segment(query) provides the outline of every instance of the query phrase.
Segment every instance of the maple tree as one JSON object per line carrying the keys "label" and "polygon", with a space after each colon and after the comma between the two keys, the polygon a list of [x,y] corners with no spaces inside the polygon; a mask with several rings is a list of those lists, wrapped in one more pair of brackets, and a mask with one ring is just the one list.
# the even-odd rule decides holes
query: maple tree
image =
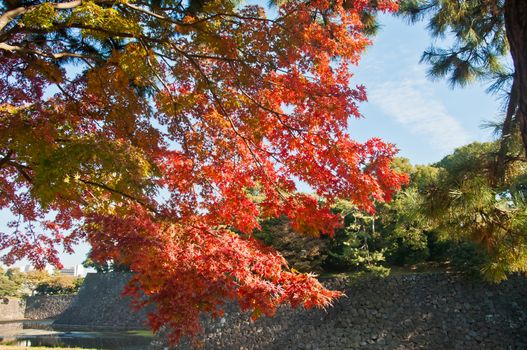
{"label": "maple tree", "polygon": [[[223,302],[234,299],[255,317],[273,314],[279,304],[289,303],[293,306],[327,306],[340,293],[326,290],[313,276],[290,270],[280,255],[251,236],[260,218],[288,215],[296,231],[314,235],[331,234],[342,220],[329,209],[337,197],[349,199],[363,210],[373,210],[375,202],[388,200],[407,178],[389,167],[396,148],[375,138],[360,144],[347,135],[348,117],[361,117],[356,104],[367,99],[363,86],[350,87],[351,69],[370,42],[362,31],[364,14],[397,10],[395,0],[285,1],[277,4],[275,17],[267,17],[262,6],[243,6],[233,1],[124,0],[18,1],[2,2],[0,33],[0,206],[15,215],[9,230],[0,234],[1,259],[8,264],[25,257],[41,268],[46,262],[59,266],[58,247],[62,244],[70,252],[77,241],[85,239],[93,246],[92,259],[103,262],[111,260],[130,267],[135,274],[126,292],[136,296],[138,305],[152,303],[156,306],[149,323],[156,331],[164,323],[170,327],[172,341],[200,331],[199,314],[204,311],[219,316]],[[295,192],[295,177],[311,185],[318,197]]]}

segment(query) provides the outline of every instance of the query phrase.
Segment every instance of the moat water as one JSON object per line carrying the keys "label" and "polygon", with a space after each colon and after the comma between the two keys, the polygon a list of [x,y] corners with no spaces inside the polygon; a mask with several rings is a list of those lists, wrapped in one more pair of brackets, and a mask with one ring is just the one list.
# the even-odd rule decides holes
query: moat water
{"label": "moat water", "polygon": [[152,333],[146,330],[128,331],[97,329],[82,329],[75,327],[53,326],[53,320],[43,320],[35,321],[26,320],[22,321],[0,321],[0,344],[5,344],[29,347],[43,346],[52,347],[74,347],[92,349],[106,349],[111,350],[115,349],[124,350],[142,350],[147,348],[153,337]]}

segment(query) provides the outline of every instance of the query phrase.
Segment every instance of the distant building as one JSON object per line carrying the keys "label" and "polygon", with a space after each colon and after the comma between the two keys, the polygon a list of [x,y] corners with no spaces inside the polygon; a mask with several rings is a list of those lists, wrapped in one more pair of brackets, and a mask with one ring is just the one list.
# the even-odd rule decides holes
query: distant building
{"label": "distant building", "polygon": [[60,270],[59,271],[60,274],[65,276],[80,277],[85,277],[86,274],[85,269],[82,265],[77,265],[68,268],[64,268]]}
{"label": "distant building", "polygon": [[[58,272],[59,274],[64,276],[79,277],[85,277],[86,273],[85,268],[81,265],[77,265],[70,267],[64,268],[60,270],[55,269],[52,267],[48,265],[43,269],[51,275]],[[33,266],[29,265],[25,265],[24,272],[28,272],[33,271],[35,270]]]}
{"label": "distant building", "polygon": [[[31,265],[25,265],[24,269],[22,270],[26,273],[37,270]],[[44,271],[48,272],[48,274],[52,274],[54,270],[53,266],[47,265],[46,266],[44,269]]]}

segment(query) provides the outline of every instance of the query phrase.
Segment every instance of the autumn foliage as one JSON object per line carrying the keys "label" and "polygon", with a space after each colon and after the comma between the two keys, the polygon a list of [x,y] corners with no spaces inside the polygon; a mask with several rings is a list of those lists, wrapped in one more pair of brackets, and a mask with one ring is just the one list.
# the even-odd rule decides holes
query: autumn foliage
{"label": "autumn foliage", "polygon": [[[93,247],[93,258],[102,261],[110,259],[129,265],[136,275],[126,292],[137,296],[138,303],[155,303],[156,310],[150,319],[153,329],[168,323],[173,340],[200,331],[199,312],[220,315],[223,302],[236,299],[244,310],[252,310],[254,317],[272,314],[280,304],[327,307],[339,293],[327,290],[312,276],[291,271],[282,257],[252,237],[260,218],[288,215],[295,229],[310,235],[331,234],[341,221],[329,208],[337,198],[347,198],[361,208],[372,211],[374,202],[388,201],[406,178],[389,167],[396,148],[375,138],[360,144],[347,135],[349,117],[360,118],[357,103],[367,100],[363,86],[350,86],[351,68],[371,41],[362,33],[362,15],[396,10],[395,1],[345,0],[283,1],[272,10],[277,13],[268,19],[260,6],[242,6],[226,0],[187,2],[171,0],[149,1],[55,1],[3,7],[0,19],[0,208],[9,210],[16,218],[0,236],[1,259],[7,263],[26,257],[39,267],[48,262],[59,266],[57,255],[60,244],[71,250],[77,241],[87,239]],[[312,186],[317,196],[296,193],[295,178]]]}

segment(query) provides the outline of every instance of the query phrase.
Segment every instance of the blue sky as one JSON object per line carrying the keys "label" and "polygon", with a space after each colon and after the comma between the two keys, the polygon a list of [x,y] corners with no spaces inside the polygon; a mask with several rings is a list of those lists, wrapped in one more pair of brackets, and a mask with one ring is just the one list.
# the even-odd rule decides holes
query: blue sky
{"label": "blue sky", "polygon": [[422,53],[432,42],[423,23],[408,25],[402,19],[387,15],[381,15],[380,20],[382,27],[373,44],[365,54],[357,68],[353,83],[366,85],[369,101],[360,107],[365,119],[350,122],[350,133],[355,139],[364,140],[375,135],[386,141],[396,144],[400,151],[400,155],[409,158],[414,164],[423,164],[436,162],[459,146],[475,141],[484,141],[491,140],[491,130],[479,127],[483,122],[496,119],[500,115],[501,103],[496,97],[485,93],[485,84],[477,83],[468,87],[451,89],[445,80],[432,81],[426,76],[427,64],[418,64]]}
{"label": "blue sky", "polygon": [[[495,119],[500,116],[501,104],[496,98],[485,93],[484,84],[477,84],[461,89],[452,90],[445,81],[430,81],[426,75],[427,66],[418,63],[422,52],[431,44],[431,40],[423,24],[407,25],[403,20],[384,14],[380,18],[382,29],[364,56],[359,66],[354,69],[355,75],[352,84],[365,84],[370,101],[359,106],[365,118],[351,121],[349,131],[353,138],[363,141],[371,137],[380,137],[384,140],[395,144],[400,150],[400,155],[408,158],[415,164],[423,164],[436,162],[459,146],[474,141],[485,141],[491,139],[491,132],[480,128],[482,122]],[[74,255],[62,254],[61,258],[64,265],[69,266],[82,263],[89,249],[88,244],[81,244]],[[4,227],[10,217],[5,210],[0,215],[0,227]],[[15,266],[25,266],[24,261]]]}

